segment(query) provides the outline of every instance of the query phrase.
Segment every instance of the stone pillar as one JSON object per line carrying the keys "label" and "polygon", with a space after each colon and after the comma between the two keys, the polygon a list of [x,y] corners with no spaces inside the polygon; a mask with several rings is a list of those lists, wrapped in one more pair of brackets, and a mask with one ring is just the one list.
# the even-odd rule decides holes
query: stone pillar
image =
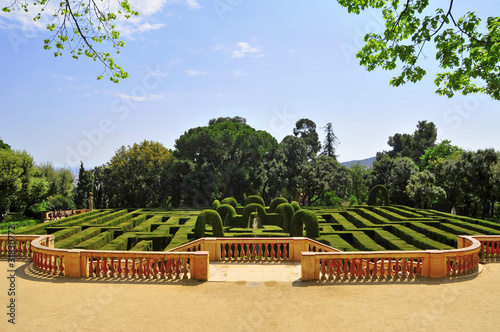
{"label": "stone pillar", "polygon": [[210,253],[207,251],[199,251],[194,253],[196,257],[192,260],[194,261],[192,265],[191,266],[191,279],[202,280],[207,281],[209,278],[209,257]]}
{"label": "stone pillar", "polygon": [[81,260],[81,256],[80,254],[82,250],[80,249],[72,249],[67,252],[65,256],[65,275],[71,277],[78,277],[85,276],[89,275],[87,270],[87,275],[83,275],[82,272]]}
{"label": "stone pillar", "polygon": [[209,253],[209,261],[213,261],[220,260],[221,253],[220,252],[220,244],[218,247],[217,243],[217,239],[215,238],[205,238],[203,239],[204,243],[204,247],[202,244],[202,250],[210,252]]}
{"label": "stone pillar", "polygon": [[290,248],[290,260],[297,262],[301,262],[301,252],[306,251],[308,251],[307,244],[304,237],[293,237],[293,241],[292,248]]}
{"label": "stone pillar", "polygon": [[[308,280],[319,280],[319,268],[315,269],[314,257],[314,253],[310,252],[302,252],[301,261],[301,279],[305,281]],[[317,276],[316,274],[317,271]]]}
{"label": "stone pillar", "polygon": [[429,257],[428,262],[429,263],[425,264],[422,276],[432,278],[441,278],[445,277],[447,272],[446,269],[445,257],[444,252],[436,250],[429,250]]}

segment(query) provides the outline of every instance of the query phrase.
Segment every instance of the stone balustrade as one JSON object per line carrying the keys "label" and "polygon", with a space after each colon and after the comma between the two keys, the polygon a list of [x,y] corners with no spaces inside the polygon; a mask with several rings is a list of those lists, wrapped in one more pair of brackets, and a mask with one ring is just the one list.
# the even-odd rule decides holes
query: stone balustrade
{"label": "stone balustrade", "polygon": [[282,237],[258,238],[235,238],[203,238],[175,248],[170,251],[176,252],[205,250],[210,252],[210,261],[300,261],[302,251],[321,252],[338,252],[338,250],[311,239],[303,237],[286,238]]}
{"label": "stone balustrade", "polygon": [[[387,278],[398,278],[405,279],[419,276],[432,278],[455,277],[470,274],[478,271],[479,255],[482,245],[480,241],[474,236],[458,236],[459,249],[451,250],[398,251],[362,252],[336,252],[324,253],[302,252],[301,269],[302,280],[333,280]],[[488,240],[497,243],[496,249],[500,241],[500,237],[490,236]]]}
{"label": "stone balustrade", "polygon": [[366,252],[343,252],[313,240],[304,237],[284,238],[203,238],[178,247],[168,252],[143,252],[86,250],[74,249],[70,250],[54,248],[54,235],[0,235],[0,256],[27,258],[32,257],[34,268],[41,272],[52,275],[95,278],[100,277],[187,279],[209,280],[209,261],[301,261],[302,280],[328,280],[388,278],[408,279],[420,276],[432,278],[455,277],[478,272],[479,261],[497,260],[500,256],[500,236],[457,236],[458,249],[450,250],[396,251]]}

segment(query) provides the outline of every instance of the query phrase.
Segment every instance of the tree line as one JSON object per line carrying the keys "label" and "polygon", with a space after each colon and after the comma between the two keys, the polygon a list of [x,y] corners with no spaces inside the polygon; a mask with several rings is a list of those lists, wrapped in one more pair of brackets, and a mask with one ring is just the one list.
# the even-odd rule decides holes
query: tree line
{"label": "tree line", "polygon": [[209,120],[208,125],[189,129],[175,141],[174,149],[170,150],[158,142],[146,141],[118,149],[109,162],[93,169],[85,169],[82,161],[80,167],[77,186],[73,188],[73,178],[69,170],[56,170],[50,164],[36,165],[26,152],[12,151],[7,144],[2,143],[1,187],[0,210],[31,211],[47,209],[57,206],[61,208],[87,208],[91,192],[95,208],[115,208],[124,207],[137,208],[206,207],[215,199],[233,197],[242,203],[249,195],[260,195],[267,202],[279,196],[298,201],[304,206],[332,206],[364,204],[367,200],[369,189],[376,185],[387,186],[391,203],[424,208],[433,208],[449,212],[454,209],[461,214],[485,218],[498,215],[500,196],[500,154],[493,149],[466,151],[447,140],[437,143],[437,129],[433,122],[419,121],[413,134],[397,133],[387,139],[390,150],[379,152],[371,168],[356,164],[348,168],[340,164],[335,153],[338,142],[331,123],[324,125],[325,139],[320,143],[317,126],[311,119],[299,119],[292,133],[279,142],[268,132],[251,128],[243,117],[221,118]]}

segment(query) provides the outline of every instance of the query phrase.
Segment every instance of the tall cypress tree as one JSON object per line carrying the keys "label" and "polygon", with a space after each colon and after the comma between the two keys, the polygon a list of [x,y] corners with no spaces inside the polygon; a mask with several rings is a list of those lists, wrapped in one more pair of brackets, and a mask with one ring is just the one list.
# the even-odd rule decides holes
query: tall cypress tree
{"label": "tall cypress tree", "polygon": [[335,153],[336,149],[336,145],[338,145],[338,139],[334,133],[333,130],[331,121],[330,123],[329,121],[325,127],[325,132],[326,136],[324,142],[323,150],[321,154],[324,155],[334,158],[336,161],[336,157],[337,157]]}
{"label": "tall cypress tree", "polygon": [[76,189],[74,201],[77,208],[82,209],[88,208],[88,200],[89,194],[92,190],[92,171],[88,171],[84,169],[83,163],[81,160],[81,165],[79,171],[78,179],[78,183]]}

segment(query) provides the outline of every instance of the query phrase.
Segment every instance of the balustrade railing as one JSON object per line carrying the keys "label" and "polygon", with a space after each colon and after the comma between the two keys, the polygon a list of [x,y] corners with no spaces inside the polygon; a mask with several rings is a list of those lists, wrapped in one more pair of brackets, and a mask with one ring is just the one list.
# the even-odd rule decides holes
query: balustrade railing
{"label": "balustrade railing", "polygon": [[[93,277],[114,277],[137,278],[180,279],[200,279],[200,275],[195,275],[195,265],[199,256],[204,254],[202,252],[192,253],[166,253],[144,252],[121,252],[99,251],[81,251],[81,257],[84,258],[88,276]],[[204,256],[208,256],[207,252]]]}
{"label": "balustrade railing", "polygon": [[[412,251],[356,252],[338,252],[324,253],[302,252],[301,270],[302,269],[302,280],[333,280],[387,278],[414,278],[419,276],[435,278],[463,276],[478,271],[479,255],[481,248],[492,248],[491,244],[484,245],[474,236],[458,236],[459,249],[442,251],[438,250]],[[489,243],[492,237],[488,237],[485,243]],[[494,241],[500,241],[499,237]]]}
{"label": "balustrade railing", "polygon": [[479,253],[479,258],[483,261],[494,261],[500,259],[500,236],[475,236],[473,237],[481,243],[481,249]]}
{"label": "balustrade railing", "polygon": [[4,234],[0,236],[0,256],[13,256],[17,258],[30,258],[33,254],[31,246],[31,241],[39,237],[39,235],[24,235]]}

